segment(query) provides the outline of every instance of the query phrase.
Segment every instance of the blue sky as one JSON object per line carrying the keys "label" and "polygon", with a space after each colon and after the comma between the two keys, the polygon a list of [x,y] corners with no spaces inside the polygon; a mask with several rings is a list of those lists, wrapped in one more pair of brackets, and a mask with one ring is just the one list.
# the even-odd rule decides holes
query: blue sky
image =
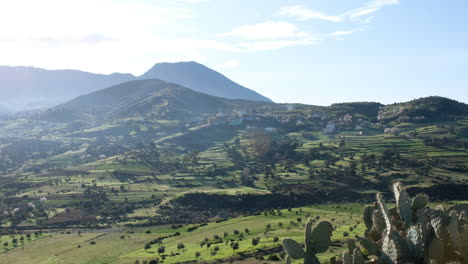
{"label": "blue sky", "polygon": [[19,0],[0,2],[0,65],[25,65],[53,69],[77,69],[98,73],[129,72],[138,76],[157,62],[195,60],[224,74],[238,83],[255,90],[277,102],[295,102],[320,105],[351,101],[375,101],[391,103],[437,94],[468,103],[468,2],[455,0],[322,0],[295,1],[269,0],[113,0],[87,0],[77,1],[55,0]]}

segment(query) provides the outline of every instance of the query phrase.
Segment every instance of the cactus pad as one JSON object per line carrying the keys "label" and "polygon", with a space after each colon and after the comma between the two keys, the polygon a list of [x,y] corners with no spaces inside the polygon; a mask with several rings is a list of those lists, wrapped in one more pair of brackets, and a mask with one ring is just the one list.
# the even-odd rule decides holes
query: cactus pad
{"label": "cactus pad", "polygon": [[288,255],[291,259],[299,259],[304,258],[305,254],[304,251],[300,245],[294,240],[289,238],[286,238],[282,240],[282,244]]}
{"label": "cactus pad", "polygon": [[412,203],[412,209],[415,210],[421,209],[425,208],[429,200],[428,196],[423,194],[420,194],[413,198]]}
{"label": "cactus pad", "polygon": [[320,264],[320,262],[317,257],[313,254],[306,254],[304,258],[304,264]]}
{"label": "cactus pad", "polygon": [[361,246],[371,255],[377,256],[381,255],[381,251],[379,245],[373,241],[369,239],[363,238],[357,238]]}
{"label": "cactus pad", "polygon": [[383,241],[382,250],[386,257],[387,262],[392,264],[407,263],[410,258],[410,253],[408,247],[407,241],[397,232],[393,230],[391,230],[389,235],[386,236]]}
{"label": "cactus pad", "polygon": [[379,236],[381,236],[386,228],[386,225],[385,220],[382,213],[380,209],[375,209],[372,215],[373,226],[370,232],[371,234],[373,230],[374,231],[378,232]]}
{"label": "cactus pad", "polygon": [[393,187],[396,203],[397,201],[398,209],[401,218],[407,227],[409,227],[411,223],[412,217],[412,202],[403,186],[400,182],[395,183]]}
{"label": "cactus pad", "polygon": [[359,248],[355,248],[353,252],[353,264],[364,264],[364,257],[360,249]]}
{"label": "cactus pad", "polygon": [[444,210],[435,210],[432,212],[431,219],[431,225],[434,230],[435,233],[438,238],[442,238],[445,234],[446,232],[446,228],[449,222],[449,219]]}
{"label": "cactus pad", "polygon": [[350,254],[346,251],[344,252],[343,253],[342,258],[343,264],[352,264],[352,258]]}
{"label": "cactus pad", "polygon": [[458,221],[457,217],[455,213],[450,214],[450,218],[448,226],[448,231],[450,239],[452,246],[456,249],[460,249],[460,245],[461,241],[460,235],[458,227]]}
{"label": "cactus pad", "polygon": [[353,252],[356,247],[355,241],[353,239],[349,239],[346,241],[349,252]]}
{"label": "cactus pad", "polygon": [[382,195],[381,193],[377,193],[376,198],[377,198],[377,202],[380,208],[385,222],[386,230],[386,234],[389,235],[391,230],[391,223],[390,221],[388,209],[384,201],[383,200]]}
{"label": "cactus pad", "polygon": [[409,248],[411,255],[412,258],[415,263],[421,263],[424,259],[424,250],[426,246],[425,243],[425,236],[423,230],[421,226],[411,226],[407,233],[407,237],[409,244]]}
{"label": "cactus pad", "polygon": [[312,229],[311,236],[311,248],[315,254],[322,253],[326,251],[329,247],[331,243],[331,237],[333,229],[333,228],[330,222],[326,221],[321,221]]}
{"label": "cactus pad", "polygon": [[312,251],[312,229],[313,221],[310,219],[309,219],[306,224],[305,227],[305,235],[304,239],[305,243],[305,247],[306,253],[311,253]]}
{"label": "cactus pad", "polygon": [[446,258],[444,247],[444,243],[439,239],[435,237],[436,238],[432,239],[429,245],[428,254],[430,259],[442,263],[444,263],[444,259]]}
{"label": "cactus pad", "polygon": [[373,206],[368,206],[364,209],[363,213],[363,217],[364,223],[367,229],[373,228],[372,227],[372,222]]}

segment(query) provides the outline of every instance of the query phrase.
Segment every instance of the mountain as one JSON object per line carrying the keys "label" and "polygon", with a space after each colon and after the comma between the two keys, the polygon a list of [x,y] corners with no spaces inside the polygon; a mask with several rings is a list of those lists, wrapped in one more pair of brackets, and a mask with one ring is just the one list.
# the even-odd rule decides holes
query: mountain
{"label": "mountain", "polygon": [[75,70],[48,70],[31,67],[20,67],[0,66],[0,95],[2,99],[0,106],[0,114],[10,112],[39,108],[50,107],[67,101],[78,96],[90,93],[121,83],[134,80],[153,79],[159,79],[184,86],[200,92],[225,98],[253,100],[271,102],[269,99],[230,80],[221,74],[195,62],[181,62],[179,63],[161,63],[157,64],[143,75],[138,77],[130,74],[113,73],[109,75],[97,74]]}
{"label": "mountain", "polygon": [[107,87],[120,83],[135,79],[134,75],[116,73],[108,75],[98,74],[73,70],[48,70],[31,67],[18,67],[0,66],[0,93],[2,100],[0,107],[4,112],[11,111],[17,111],[36,108],[49,107],[68,100],[80,95],[85,94]]}
{"label": "mountain", "polygon": [[160,79],[167,82],[176,83],[200,92],[220,97],[232,99],[241,99],[271,102],[271,100],[261,95],[254,91],[244,87],[234,82],[223,75],[207,67],[196,62],[181,62],[177,63],[159,63],[155,65],[148,71],[138,78],[141,79]]}
{"label": "mountain", "polygon": [[51,109],[53,113],[61,112],[66,113],[74,112],[91,114],[96,115],[129,116],[134,115],[143,116],[150,114],[163,118],[170,119],[182,119],[194,114],[212,114],[220,111],[225,112],[237,109],[247,109],[268,103],[267,102],[243,100],[239,99],[229,99],[213,96],[195,91],[181,86],[177,84],[169,83],[156,79],[150,79],[126,82],[85,95],[80,96],[70,101]]}

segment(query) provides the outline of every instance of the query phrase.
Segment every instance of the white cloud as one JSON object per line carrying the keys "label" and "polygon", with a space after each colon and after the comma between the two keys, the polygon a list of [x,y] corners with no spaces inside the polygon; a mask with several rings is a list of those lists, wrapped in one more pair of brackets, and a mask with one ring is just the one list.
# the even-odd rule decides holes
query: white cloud
{"label": "white cloud", "polygon": [[332,33],[331,33],[327,36],[334,37],[340,37],[353,34],[356,30],[344,30],[342,31],[336,31]]}
{"label": "white cloud", "polygon": [[[396,5],[401,2],[398,0],[375,0],[370,2],[369,2],[358,8],[350,10],[344,13],[337,15],[328,15],[318,11],[310,9],[304,6],[300,5],[290,6],[286,6],[279,9],[278,15],[283,16],[295,18],[299,20],[310,20],[314,19],[323,20],[334,22],[341,22],[349,20],[354,21],[370,15],[380,10],[387,5]],[[363,22],[367,22],[371,20],[364,19]]]}
{"label": "white cloud", "polygon": [[388,5],[396,5],[400,3],[400,1],[398,0],[376,0],[369,2],[363,6],[349,11],[343,14],[342,16],[346,17],[352,20],[360,19],[362,17],[367,16],[380,10],[385,6]]}
{"label": "white cloud", "polygon": [[330,21],[335,22],[339,22],[343,21],[343,17],[339,16],[333,16],[327,15],[317,11],[309,9],[301,5],[298,5],[294,6],[290,6],[282,7],[278,13],[279,15],[283,16],[287,16],[296,18],[300,20],[304,20],[317,19]]}
{"label": "white cloud", "polygon": [[300,31],[296,25],[282,21],[268,21],[251,25],[245,25],[237,27],[226,33],[218,34],[218,36],[223,38],[228,37],[234,38],[229,45],[229,50],[235,52],[249,52],[274,50],[289,47],[303,45],[314,45],[320,43],[320,38],[317,37],[305,32]]}
{"label": "white cloud", "polygon": [[300,32],[296,26],[290,23],[281,21],[267,21],[261,23],[250,25],[246,25],[238,27],[233,29],[229,32],[221,34],[219,34],[219,37],[235,37],[252,40],[271,39],[286,38],[303,37],[307,37],[308,33]]}
{"label": "white cloud", "polygon": [[240,62],[238,60],[232,59],[227,61],[226,61],[223,63],[217,66],[219,68],[236,68],[240,66]]}
{"label": "white cloud", "polygon": [[310,37],[311,38],[305,38],[290,40],[276,40],[262,41],[246,42],[238,43],[232,51],[239,52],[244,52],[263,51],[274,50],[289,47],[295,46],[310,45],[315,45],[321,43],[318,39]]}

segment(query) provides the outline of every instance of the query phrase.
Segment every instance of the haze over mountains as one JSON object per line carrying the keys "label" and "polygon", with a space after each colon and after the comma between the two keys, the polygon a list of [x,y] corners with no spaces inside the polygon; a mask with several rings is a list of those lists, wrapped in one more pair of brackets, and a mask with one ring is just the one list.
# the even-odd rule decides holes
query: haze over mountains
{"label": "haze over mountains", "polygon": [[53,108],[53,109],[47,113],[57,116],[57,112],[69,117],[81,114],[89,114],[97,116],[128,116],[132,115],[143,116],[150,113],[164,119],[181,119],[189,115],[198,114],[213,114],[219,112],[225,112],[237,109],[247,109],[269,103],[266,102],[250,100],[230,99],[214,96],[192,90],[173,83],[168,83],[158,79],[148,79],[146,80],[137,80],[123,83],[88,94],[80,96],[72,100]]}
{"label": "haze over mountains", "polygon": [[259,94],[232,81],[223,75],[195,62],[181,62],[177,63],[163,63],[157,64],[144,74],[140,76],[134,76],[130,74],[113,73],[109,75],[97,74],[75,70],[48,70],[31,67],[20,67],[0,66],[0,94],[2,98],[0,105],[0,113],[11,112],[37,108],[50,107],[65,102],[78,96],[90,93],[118,84],[129,81],[143,79],[160,79],[164,81],[178,84],[206,94],[233,99],[242,99],[271,102],[271,100]]}

